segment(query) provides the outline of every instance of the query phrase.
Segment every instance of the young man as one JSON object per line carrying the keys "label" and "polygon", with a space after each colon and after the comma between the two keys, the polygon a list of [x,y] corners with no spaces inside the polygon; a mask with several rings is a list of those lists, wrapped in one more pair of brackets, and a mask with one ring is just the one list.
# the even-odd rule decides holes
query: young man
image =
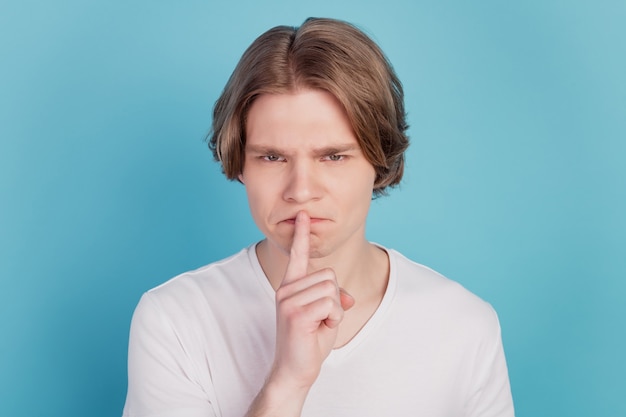
{"label": "young man", "polygon": [[228,178],[239,180],[246,188],[252,216],[266,239],[229,258],[175,278],[143,295],[132,320],[129,355],[129,387],[124,416],[239,417],[246,416],[513,416],[513,408],[497,316],[490,306],[457,284],[391,250],[372,244],[365,239],[365,225],[371,199],[402,178],[405,150],[408,145],[401,84],[381,51],[366,35],[348,23],[327,19],[308,19],[300,28],[276,27],[263,34],[247,49],[215,106],[210,146]]}

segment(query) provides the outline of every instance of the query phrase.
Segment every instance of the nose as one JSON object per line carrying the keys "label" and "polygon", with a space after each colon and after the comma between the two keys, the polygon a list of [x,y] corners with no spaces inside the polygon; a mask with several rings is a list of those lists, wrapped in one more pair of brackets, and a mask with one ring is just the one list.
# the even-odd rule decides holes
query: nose
{"label": "nose", "polygon": [[322,187],[320,179],[315,170],[314,162],[310,161],[293,161],[286,173],[285,184],[283,198],[287,201],[298,203],[304,203],[321,198],[322,192]]}

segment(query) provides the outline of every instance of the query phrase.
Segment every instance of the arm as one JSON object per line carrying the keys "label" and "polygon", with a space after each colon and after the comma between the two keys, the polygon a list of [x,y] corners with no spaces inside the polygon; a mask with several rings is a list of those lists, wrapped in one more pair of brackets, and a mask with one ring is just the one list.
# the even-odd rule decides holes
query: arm
{"label": "arm", "polygon": [[195,368],[191,360],[185,353],[170,320],[150,293],[143,296],[134,313],[131,325],[128,358],[128,389],[123,417],[150,416],[210,417],[215,415],[210,399],[211,393],[206,393],[195,377]]}
{"label": "arm", "polygon": [[507,368],[501,336],[501,328],[496,313],[492,310],[494,320],[494,324],[489,347],[485,349],[479,360],[479,371],[476,383],[476,390],[468,405],[468,416],[475,417],[514,417],[514,410]]}
{"label": "arm", "polygon": [[284,278],[276,293],[277,311],[277,332],[276,349],[273,367],[265,384],[253,402],[246,417],[296,417],[300,415],[309,390],[317,378],[323,362],[329,354],[335,344],[339,324],[343,318],[343,313],[354,304],[353,298],[339,289],[334,272],[329,268],[307,275],[309,256],[310,220],[306,212],[300,212],[297,216],[290,258]]}

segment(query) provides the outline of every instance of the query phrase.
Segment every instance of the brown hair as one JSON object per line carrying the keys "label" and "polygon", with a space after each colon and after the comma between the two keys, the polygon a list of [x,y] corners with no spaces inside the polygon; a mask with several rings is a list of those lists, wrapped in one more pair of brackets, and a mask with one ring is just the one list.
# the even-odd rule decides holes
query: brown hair
{"label": "brown hair", "polygon": [[345,109],[363,153],[376,170],[374,196],[384,194],[387,187],[397,185],[402,178],[404,166],[404,152],[408,146],[407,127],[402,86],[391,65],[379,47],[363,32],[349,23],[333,19],[309,18],[299,28],[284,26],[274,27],[257,38],[244,53],[214,107],[212,130],[209,136],[209,146],[216,160],[221,162],[224,174],[231,180],[236,179],[243,170],[246,135],[246,115],[255,98],[262,94],[276,94],[292,92],[298,88],[320,89],[329,92],[338,99]]}

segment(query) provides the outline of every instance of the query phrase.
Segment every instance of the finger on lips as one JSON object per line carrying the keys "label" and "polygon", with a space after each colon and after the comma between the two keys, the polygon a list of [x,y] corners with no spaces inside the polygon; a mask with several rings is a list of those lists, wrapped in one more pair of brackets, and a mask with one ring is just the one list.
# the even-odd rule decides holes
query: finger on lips
{"label": "finger on lips", "polygon": [[343,289],[338,287],[334,271],[329,268],[307,275],[309,263],[310,239],[310,216],[304,211],[299,211],[296,216],[293,239],[290,251],[290,255],[284,278],[277,292],[277,298],[285,300],[283,294],[299,305],[303,306],[321,298],[328,297],[339,300],[340,314],[334,318],[328,317],[326,324],[331,328],[336,320],[340,321],[343,315],[343,311],[350,309],[354,304],[354,298]]}
{"label": "finger on lips", "polygon": [[283,280],[283,284],[288,283],[303,277],[307,274],[309,259],[310,231],[310,218],[304,210],[297,213],[295,224],[294,234],[290,252],[290,256],[285,275]]}

